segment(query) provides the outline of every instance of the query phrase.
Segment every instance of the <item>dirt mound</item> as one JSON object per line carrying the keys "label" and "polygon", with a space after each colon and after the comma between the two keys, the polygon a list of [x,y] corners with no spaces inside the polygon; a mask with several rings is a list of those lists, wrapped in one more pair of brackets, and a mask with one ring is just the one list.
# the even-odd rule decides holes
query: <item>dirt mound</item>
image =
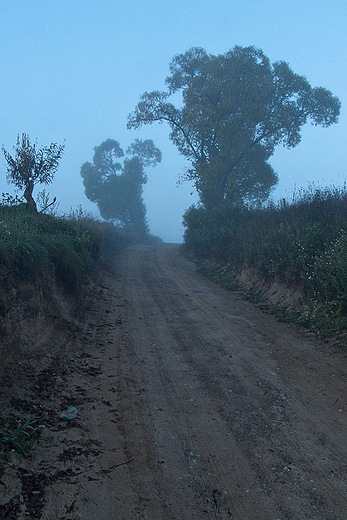
{"label": "dirt mound", "polygon": [[82,308],[85,303],[85,286],[80,288],[76,293],[69,293],[66,288],[56,283],[53,272],[47,271],[34,280],[27,280],[16,271],[0,274],[0,369],[7,363],[29,358],[28,356],[45,354],[48,346],[50,354],[59,355],[60,346],[56,345],[54,341],[49,345],[49,337],[54,337],[56,329],[67,328],[71,325],[74,327],[78,325]]}
{"label": "dirt mound", "polygon": [[[108,480],[108,471],[112,471],[101,435],[95,426],[101,411],[107,414],[112,408],[108,389],[100,396],[101,363],[105,350],[109,347],[107,333],[117,325],[110,327],[107,317],[109,310],[109,276],[101,270],[93,280],[82,285],[77,293],[70,293],[56,283],[49,273],[34,282],[25,282],[15,272],[3,277],[0,295],[2,308],[1,319],[0,373],[1,377],[0,408],[0,519],[40,518],[44,519],[61,518],[79,518],[77,511],[82,510],[81,505],[75,505],[75,498],[82,488],[84,498],[91,495],[90,487]],[[72,405],[77,411],[76,416],[70,420],[62,419],[60,415]],[[113,454],[111,463],[120,462]],[[88,510],[88,498],[83,506]]]}

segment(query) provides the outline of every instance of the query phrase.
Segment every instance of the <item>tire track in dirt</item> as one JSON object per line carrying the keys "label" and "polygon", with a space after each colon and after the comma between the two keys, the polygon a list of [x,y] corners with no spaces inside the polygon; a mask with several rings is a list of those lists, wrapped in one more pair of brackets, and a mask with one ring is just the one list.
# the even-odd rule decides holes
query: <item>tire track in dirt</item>
{"label": "tire track in dirt", "polygon": [[[157,436],[157,444],[162,447],[156,456],[160,461],[160,451],[164,454],[165,459],[171,461],[165,465],[176,473],[176,489],[185,494],[187,489],[192,488],[191,496],[188,502],[179,493],[176,499],[174,518],[199,518],[202,512],[196,499],[197,488],[207,496],[207,506],[209,500],[218,511],[211,512],[218,518],[227,518],[231,515],[241,513],[235,505],[231,504],[224,510],[218,505],[216,496],[223,494],[215,484],[206,483],[206,478],[191,473],[191,460],[196,461],[193,450],[197,453],[195,447],[205,455],[206,460],[212,459],[206,464],[214,468],[214,473],[218,475],[219,485],[225,488],[223,492],[227,497],[228,479],[223,477],[231,470],[235,471],[236,461],[239,455],[235,448],[232,462],[225,455],[225,449],[216,450],[210,455],[211,440],[217,445],[224,445],[227,433],[221,434],[219,420],[215,426],[211,420],[207,429],[206,427],[208,412],[207,400],[192,390],[193,385],[183,381],[193,382],[191,366],[180,359],[174,351],[177,346],[168,321],[168,316],[163,317],[164,310],[160,311],[149,294],[139,293],[137,288],[132,292],[131,300],[137,309],[145,310],[150,305],[152,315],[156,316],[155,323],[146,323],[146,317],[137,327],[132,339],[137,348],[136,354],[145,358],[147,345],[151,346],[156,359],[155,365],[152,369],[156,379],[149,378],[147,386],[152,394],[151,399],[156,402],[156,408],[164,417],[174,417],[176,423],[169,432],[161,431]],[[248,463],[242,459],[239,465],[239,485],[248,478],[244,470]],[[169,454],[167,448],[174,438],[175,449]],[[152,510],[150,518],[157,518],[158,510]],[[188,437],[199,438],[190,441],[188,449],[187,438],[187,431],[189,432]],[[184,503],[183,510],[177,511],[178,504]],[[140,358],[148,368],[150,361]],[[167,294],[165,285],[161,290],[162,294]],[[184,479],[188,481],[184,486],[180,482]],[[264,511],[264,517],[260,514],[259,518],[267,518]],[[131,279],[126,285],[131,287]],[[161,472],[160,479],[165,479]],[[165,416],[165,410],[161,406],[168,409]],[[177,456],[180,452],[182,460]],[[212,513],[206,509],[204,513]],[[162,421],[159,427],[163,428]],[[188,375],[182,378],[182,374]],[[229,439],[229,445],[233,439]],[[164,422],[170,420],[165,418]]]}

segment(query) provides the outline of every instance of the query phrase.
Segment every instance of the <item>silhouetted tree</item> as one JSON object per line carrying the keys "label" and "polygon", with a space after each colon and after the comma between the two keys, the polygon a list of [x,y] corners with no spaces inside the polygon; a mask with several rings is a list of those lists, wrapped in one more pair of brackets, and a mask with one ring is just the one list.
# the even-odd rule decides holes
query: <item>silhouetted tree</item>
{"label": "silhouetted tree", "polygon": [[32,194],[35,184],[50,184],[53,180],[63,153],[64,145],[60,145],[53,143],[47,147],[38,148],[36,143],[31,144],[29,137],[25,132],[21,137],[18,135],[16,144],[13,148],[15,152],[13,158],[10,153],[3,147],[2,148],[7,164],[7,178],[8,182],[13,184],[19,189],[24,190],[24,197],[27,202],[27,206],[29,210],[37,211],[36,204]]}
{"label": "silhouetted tree", "polygon": [[[171,128],[170,138],[180,151],[192,164],[185,177],[193,181],[205,207],[210,210],[224,206],[231,206],[246,202],[261,202],[265,200],[278,180],[277,175],[268,162],[278,144],[291,148],[300,143],[302,126],[309,120],[312,124],[326,127],[337,122],[340,109],[340,101],[324,88],[312,88],[305,77],[295,74],[283,60],[272,64],[262,51],[252,46],[244,47],[237,46],[225,54],[215,56],[200,48],[193,48],[174,57],[170,65],[170,74],[166,80],[168,91],[145,92],[128,120],[128,128],[138,128],[142,125],[156,122],[167,122]],[[182,102],[178,108],[168,101],[169,97],[179,92],[182,96]]]}
{"label": "silhouetted tree", "polygon": [[154,166],[161,161],[161,152],[154,144],[152,140],[135,140],[126,151],[130,158],[125,158],[121,164],[118,159],[124,157],[124,153],[118,141],[109,138],[94,149],[93,163],[87,162],[82,165],[81,172],[86,196],[93,202],[97,203],[101,215],[104,219],[113,221],[125,228],[145,234],[148,230],[146,219],[146,209],[142,198],[143,186],[148,180],[143,167]]}

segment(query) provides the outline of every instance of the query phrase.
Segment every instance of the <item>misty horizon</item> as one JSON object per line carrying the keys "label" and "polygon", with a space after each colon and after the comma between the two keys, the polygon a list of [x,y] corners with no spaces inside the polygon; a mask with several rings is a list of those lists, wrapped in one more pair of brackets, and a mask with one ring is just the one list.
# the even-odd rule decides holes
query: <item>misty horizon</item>
{"label": "misty horizon", "polygon": [[[201,46],[209,53],[222,54],[237,45],[254,45],[263,50],[272,62],[279,60],[286,61],[294,71],[307,77],[312,86],[321,86],[328,89],[342,101],[342,110],[339,123],[328,128],[305,125],[300,145],[290,151],[279,147],[269,161],[278,174],[279,182],[273,193],[273,199],[290,198],[294,191],[313,183],[321,186],[344,184],[346,171],[346,117],[344,109],[347,88],[344,53],[346,38],[344,29],[347,17],[346,4],[340,1],[329,4],[310,1],[275,4],[267,1],[255,3],[249,0],[244,2],[191,2],[165,6],[156,1],[144,5],[138,1],[116,4],[105,0],[97,6],[93,2],[49,4],[34,2],[26,7],[14,4],[3,6],[1,38],[3,79],[1,91],[3,129],[0,144],[11,151],[18,134],[25,132],[40,145],[66,142],[65,151],[53,184],[35,188],[35,194],[45,188],[52,198],[57,197],[60,212],[66,213],[80,205],[88,212],[98,215],[97,207],[86,198],[80,174],[81,164],[92,159],[94,148],[107,138],[118,140],[125,148],[136,139],[152,139],[164,157],[156,168],[147,170],[148,180],[143,193],[151,233],[168,242],[181,242],[183,233],[182,215],[198,198],[192,183],[179,181],[189,164],[170,142],[168,125],[152,125],[137,131],[125,129],[127,116],[134,108],[143,92],[164,89],[171,58],[193,46]],[[13,187],[6,183],[6,167],[3,159],[0,191],[14,193]]]}

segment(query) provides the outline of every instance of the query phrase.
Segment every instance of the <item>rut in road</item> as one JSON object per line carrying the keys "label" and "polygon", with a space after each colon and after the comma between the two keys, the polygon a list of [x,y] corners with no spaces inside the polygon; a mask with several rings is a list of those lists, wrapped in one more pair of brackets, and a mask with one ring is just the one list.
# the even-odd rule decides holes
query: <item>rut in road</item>
{"label": "rut in road", "polygon": [[126,459],[134,461],[126,470],[131,483],[131,493],[124,505],[123,518],[166,519],[233,519],[237,520],[316,519],[344,519],[347,510],[346,451],[346,354],[316,341],[302,330],[280,323],[242,299],[240,295],[226,291],[196,273],[193,265],[181,256],[176,245],[164,245],[157,247],[138,246],[130,249],[120,257],[117,269],[118,290],[122,296],[119,308],[122,322],[117,365],[118,434],[122,439]]}

